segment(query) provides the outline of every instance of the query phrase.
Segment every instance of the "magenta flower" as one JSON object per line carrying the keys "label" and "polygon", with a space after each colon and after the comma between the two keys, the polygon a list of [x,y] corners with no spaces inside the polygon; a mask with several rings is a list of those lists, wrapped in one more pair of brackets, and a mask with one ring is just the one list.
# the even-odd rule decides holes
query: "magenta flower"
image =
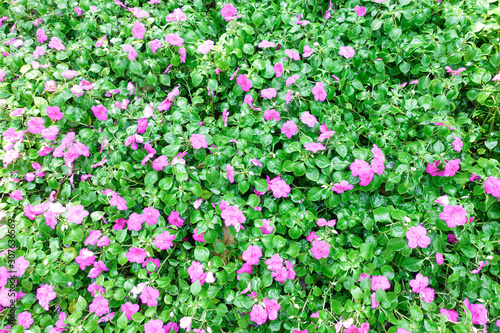
{"label": "magenta flower", "polygon": [[197,51],[198,53],[207,54],[214,46],[214,42],[211,40],[206,40],[199,47],[198,45]]}
{"label": "magenta flower", "polygon": [[358,17],[362,17],[366,15],[366,8],[363,6],[356,5],[354,8],[354,11],[357,13]]}
{"label": "magenta flower", "polygon": [[40,305],[44,310],[48,311],[49,309],[49,302],[57,297],[57,294],[53,291],[53,287],[52,286],[48,284],[44,284],[37,289],[37,294],[36,298],[38,299]]}
{"label": "magenta flower", "polygon": [[365,161],[357,159],[355,159],[355,160],[350,166],[351,173],[353,177],[358,176],[359,176],[361,172],[366,171],[370,169],[370,165]]}
{"label": "magenta flower", "polygon": [[135,247],[131,247],[127,253],[126,254],[127,259],[131,262],[135,262],[141,264],[145,261],[146,255],[147,255],[145,250]]}
{"label": "magenta flower", "polygon": [[296,124],[291,120],[287,120],[289,121],[285,122],[283,126],[282,125],[281,133],[286,135],[287,138],[291,138],[293,135],[297,134],[298,128]]}
{"label": "magenta flower", "polygon": [[158,300],[157,300],[160,295],[159,290],[155,289],[151,287],[147,286],[142,291],[140,298],[142,302],[149,306],[157,306],[158,304]]}
{"label": "magenta flower", "polygon": [[192,134],[191,139],[190,137],[191,145],[192,143],[194,149],[208,148],[208,143],[206,140],[206,136],[202,134]]}
{"label": "magenta flower", "polygon": [[171,235],[168,231],[164,231],[163,233],[156,236],[154,240],[154,246],[161,250],[166,250],[170,249],[173,245],[173,240],[175,239],[175,235]]}
{"label": "magenta flower", "polygon": [[11,193],[9,193],[9,195],[12,200],[19,201],[23,199],[22,192],[18,190],[16,190]]}
{"label": "magenta flower", "polygon": [[435,292],[433,288],[427,287],[422,290],[419,295],[422,301],[423,301],[426,303],[430,303],[434,300],[435,296]]}
{"label": "magenta flower", "polygon": [[278,64],[274,65],[273,69],[277,78],[281,77],[284,71],[284,68],[282,64],[280,63],[276,63]]}
{"label": "magenta flower", "polygon": [[197,229],[196,227],[194,230],[193,237],[193,239],[198,242],[206,242],[204,238],[205,233],[198,234]]}
{"label": "magenta flower", "polygon": [[145,218],[145,222],[149,225],[153,225],[157,223],[158,222],[158,218],[160,215],[160,211],[152,207],[147,207],[143,209],[143,214],[142,214]]}
{"label": "magenta flower", "polygon": [[323,218],[319,218],[317,222],[317,225],[322,227],[323,226],[334,227],[337,221],[338,220],[334,219],[327,221],[327,220]]}
{"label": "magenta flower", "polygon": [[267,313],[269,320],[273,320],[277,319],[278,315],[278,313],[281,307],[276,299],[272,299],[264,298],[263,301],[265,305],[265,309]]}
{"label": "magenta flower", "polygon": [[109,306],[109,301],[101,296],[97,296],[89,306],[89,312],[95,313],[97,317],[99,317],[109,312],[110,310],[108,304]]}
{"label": "magenta flower", "polygon": [[268,181],[268,189],[272,191],[275,198],[288,197],[289,194],[291,190],[290,186],[282,179],[278,176],[272,180]]}
{"label": "magenta flower", "polygon": [[256,245],[251,245],[247,247],[247,249],[242,253],[242,257],[248,264],[253,265],[258,265],[259,261],[262,256],[262,250]]}
{"label": "magenta flower", "polygon": [[224,127],[227,127],[227,125],[229,113],[227,110],[227,109],[224,108],[222,114],[222,119],[224,123]]}
{"label": "magenta flower", "polygon": [[179,36],[179,35],[175,33],[171,33],[165,36],[165,42],[172,45],[181,47],[184,43],[184,39]]}
{"label": "magenta flower", "polygon": [[460,169],[460,165],[461,161],[460,159],[457,159],[448,161],[445,166],[443,176],[447,177],[451,177],[454,176],[456,172]]}
{"label": "magenta flower", "polygon": [[250,313],[250,320],[254,322],[259,326],[263,324],[267,321],[267,313],[266,311],[262,306],[258,304],[254,304]]}
{"label": "magenta flower", "polygon": [[271,119],[273,119],[279,122],[281,118],[279,112],[274,110],[275,109],[271,109],[269,110],[265,110],[264,113],[264,118],[267,122],[268,121]]}
{"label": "magenta flower", "polygon": [[271,234],[273,232],[274,228],[275,227],[271,226],[271,221],[266,219],[262,219],[262,223],[263,225],[260,229],[263,235]]}
{"label": "magenta flower", "polygon": [[88,267],[93,265],[95,261],[96,257],[94,256],[94,252],[91,251],[85,248],[84,248],[80,250],[79,255],[75,258],[75,262],[79,265],[80,269],[85,270],[87,266]]}
{"label": "magenta flower", "polygon": [[469,272],[472,274],[479,274],[481,272],[482,268],[486,266],[488,263],[487,259],[486,261],[479,261],[479,265],[478,268],[471,271]]}
{"label": "magenta flower", "polygon": [[484,187],[485,193],[490,194],[494,197],[496,198],[500,197],[500,179],[492,176],[489,177],[485,179]]}
{"label": "magenta flower", "polygon": [[460,205],[451,206],[453,205],[448,205],[443,208],[443,212],[440,213],[439,216],[440,219],[446,221],[448,228],[452,228],[458,225],[459,226],[466,224],[467,220],[467,215],[466,217],[467,211]]}
{"label": "magenta flower", "polygon": [[226,22],[229,22],[240,17],[241,17],[241,15],[237,15],[237,8],[232,4],[225,4],[223,8],[221,10],[221,14],[224,18]]}
{"label": "magenta flower", "polygon": [[228,206],[227,208],[222,211],[221,216],[224,221],[226,226],[228,227],[232,225],[234,226],[237,232],[242,228],[241,224],[245,223],[246,219],[242,211],[236,206]]}
{"label": "magenta flower", "polygon": [[408,244],[411,249],[416,248],[417,246],[421,248],[425,248],[429,246],[431,241],[430,237],[427,236],[427,230],[423,227],[419,225],[419,226],[414,227],[410,227],[410,231],[406,232],[406,236],[408,239]]}
{"label": "magenta flower", "polygon": [[448,320],[454,322],[458,322],[458,314],[456,311],[452,310],[444,309],[445,308],[440,308],[440,313],[444,315],[445,315]]}
{"label": "magenta flower", "polygon": [[142,229],[142,225],[145,221],[145,216],[141,214],[133,213],[129,216],[129,220],[127,222],[127,226],[128,230],[140,231]]}
{"label": "magenta flower", "polygon": [[201,285],[203,285],[205,281],[207,274],[203,272],[204,267],[201,263],[197,261],[193,261],[191,265],[187,270],[187,272],[189,275],[192,283],[197,282],[195,281],[199,280]]}
{"label": "magenta flower", "polygon": [[341,46],[340,48],[339,55],[343,56],[347,59],[348,58],[353,58],[356,53],[354,49],[352,47],[348,46]]}
{"label": "magenta flower", "polygon": [[229,164],[227,165],[226,166],[226,172],[228,179],[230,183],[234,183],[234,177],[235,173],[234,171],[234,167]]}
{"label": "magenta flower", "polygon": [[310,151],[314,153],[318,153],[317,152],[322,150],[326,150],[326,146],[325,148],[321,143],[306,143],[305,145],[305,149],[306,151]]}
{"label": "magenta flower", "polygon": [[180,216],[180,214],[176,211],[172,211],[169,216],[168,218],[168,222],[172,225],[179,227],[182,227],[184,222],[184,221]]}
{"label": "magenta flower", "polygon": [[60,108],[58,106],[54,106],[50,107],[50,106],[46,108],[47,117],[48,116],[51,120],[56,121],[60,120],[64,117],[63,116],[62,112],[60,112]]}
{"label": "magenta flower", "polygon": [[138,304],[133,304],[129,302],[125,302],[127,303],[121,305],[121,310],[126,316],[128,320],[132,320],[132,315],[138,312],[140,307],[139,306]]}
{"label": "magenta flower", "polygon": [[358,282],[359,282],[367,278],[371,278],[371,276],[370,275],[366,273],[362,273],[360,276],[359,280],[358,278]]}
{"label": "magenta flower", "polygon": [[424,277],[422,274],[418,273],[415,279],[410,280],[410,282],[409,283],[412,288],[412,291],[415,293],[419,293],[426,288],[429,284],[429,279],[428,277]]}
{"label": "magenta flower", "polygon": [[160,171],[169,164],[168,159],[168,157],[164,155],[161,155],[154,160],[152,166],[154,170],[159,171]]}
{"label": "magenta flower", "polygon": [[163,328],[163,322],[159,319],[155,319],[157,320],[150,320],[145,324],[144,328],[144,332],[147,333],[170,333],[170,330],[168,330],[168,331]]}
{"label": "magenta flower", "polygon": [[444,262],[444,257],[442,253],[437,252],[436,255],[436,262],[438,265],[442,265]]}
{"label": "magenta flower", "polygon": [[373,171],[374,172],[379,175],[382,175],[385,170],[385,159],[375,158],[371,160],[371,168]]}
{"label": "magenta flower", "polygon": [[385,276],[372,276],[371,279],[371,288],[373,291],[377,291],[380,287],[380,289],[385,290],[389,289],[391,286],[389,281],[387,277]]}
{"label": "magenta flower", "polygon": [[286,83],[286,87],[288,87],[296,82],[297,79],[299,79],[299,75],[295,74],[293,75],[288,78],[287,77]]}
{"label": "magenta flower", "polygon": [[20,313],[17,316],[17,325],[21,325],[22,326],[26,329],[29,329],[31,325],[32,325],[34,321],[30,312],[25,311]]}
{"label": "magenta flower", "polygon": [[[379,304],[376,300],[376,293],[374,293],[376,292],[372,293],[370,297],[371,303],[371,305],[372,309],[376,309],[379,305]],[[355,330],[354,332],[356,332]]]}
{"label": "magenta flower", "polygon": [[315,116],[306,111],[302,113],[301,118],[302,123],[306,124],[307,125],[312,128],[313,127],[314,127],[317,122],[317,120]]}
{"label": "magenta flower", "polygon": [[271,99],[275,97],[276,97],[277,93],[276,89],[272,88],[267,88],[269,89],[263,89],[261,92],[261,96],[266,99]]}
{"label": "magenta flower", "polygon": [[89,215],[89,212],[85,210],[83,206],[82,205],[79,205],[75,206],[71,206],[67,207],[67,211],[66,216],[68,221],[77,224],[81,224],[85,218]]}
{"label": "magenta flower", "polygon": [[317,82],[315,86],[312,88],[312,92],[316,101],[325,101],[327,96],[324,83],[322,82]]}
{"label": "magenta flower", "polygon": [[146,29],[144,25],[145,24],[140,23],[136,21],[137,22],[134,22],[132,30],[132,35],[136,38],[142,40],[144,37],[145,32],[146,34]]}
{"label": "magenta flower", "polygon": [[453,76],[461,76],[461,72],[465,71],[467,69],[464,67],[462,67],[457,70],[452,70],[451,67],[447,66],[446,65],[445,69],[447,73]]}
{"label": "magenta flower", "polygon": [[330,245],[325,241],[316,240],[312,241],[312,247],[310,251],[312,256],[316,259],[319,260],[322,258],[328,258],[330,251]]}
{"label": "magenta flower", "polygon": [[237,84],[240,85],[241,89],[246,92],[247,92],[251,89],[253,85],[251,80],[245,75],[244,74],[240,74],[237,78]]}

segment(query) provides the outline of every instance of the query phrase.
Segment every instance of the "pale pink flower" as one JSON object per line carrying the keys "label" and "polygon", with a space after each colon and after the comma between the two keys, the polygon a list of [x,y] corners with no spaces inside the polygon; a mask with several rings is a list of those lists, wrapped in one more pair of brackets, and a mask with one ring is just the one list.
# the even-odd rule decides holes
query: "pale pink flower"
{"label": "pale pink flower", "polygon": [[167,22],[182,21],[187,21],[187,18],[185,14],[180,8],[176,8],[173,13],[171,13],[166,16],[166,20]]}
{"label": "pale pink flower", "polygon": [[299,79],[299,75],[295,74],[293,75],[288,78],[287,77],[286,83],[286,87],[288,87],[296,82],[297,79]]}
{"label": "pale pink flower", "polygon": [[372,309],[376,309],[379,305],[379,304],[376,300],[376,294],[375,292],[371,294],[370,299],[371,301],[371,305]]}
{"label": "pale pink flower", "polygon": [[436,255],[436,262],[438,265],[442,265],[444,261],[444,257],[442,253],[437,252]]}
{"label": "pale pink flower", "polygon": [[133,25],[132,32],[133,37],[134,37],[141,40],[144,38],[144,34],[146,33],[146,29],[144,25],[145,24],[140,23],[136,21]]}
{"label": "pale pink flower", "polygon": [[415,279],[410,280],[410,282],[409,283],[412,288],[412,291],[415,293],[419,293],[425,288],[429,285],[429,279],[428,277],[424,277],[422,274],[418,273]]}
{"label": "pale pink flower", "polygon": [[262,256],[262,252],[261,248],[256,245],[251,245],[247,247],[247,249],[242,253],[242,257],[248,264],[253,265],[258,265],[259,261]]}
{"label": "pale pink flower", "polygon": [[154,320],[150,319],[145,325],[144,328],[144,332],[147,333],[170,333],[170,330],[168,330],[168,331],[164,329],[163,322],[159,319]]}
{"label": "pale pink flower", "polygon": [[319,260],[322,258],[328,258],[328,257],[330,253],[330,246],[326,241],[314,240],[312,242],[312,247],[310,251],[312,256],[316,259]]}
{"label": "pale pink flower", "polygon": [[449,200],[448,195],[443,195],[445,196],[441,196],[437,198],[434,202],[437,204],[444,205],[442,206],[447,206],[449,204]]}
{"label": "pale pink flower", "polygon": [[199,47],[198,45],[197,51],[198,53],[207,54],[214,46],[214,42],[211,40],[206,40]]}
{"label": "pale pink flower", "polygon": [[250,313],[250,320],[254,322],[259,326],[263,324],[267,321],[267,313],[265,309],[260,305],[256,304],[254,304]]}
{"label": "pale pink flower", "polygon": [[341,180],[340,183],[335,183],[332,189],[332,191],[334,191],[339,194],[343,193],[344,191],[351,190],[353,189],[353,185],[351,185],[345,180]]}
{"label": "pale pink flower", "polygon": [[241,15],[237,15],[237,8],[232,4],[225,4],[223,8],[221,10],[221,14],[224,18],[226,22],[229,22],[240,17],[241,17]]}
{"label": "pale pink flower", "polygon": [[276,89],[272,88],[267,88],[269,89],[263,89],[261,92],[261,96],[266,99],[271,99],[275,97],[276,97],[277,93]]}
{"label": "pale pink flower", "polygon": [[109,306],[109,301],[101,296],[96,296],[98,297],[95,297],[91,304],[89,306],[89,312],[94,313],[99,317],[109,312],[110,310],[108,304]]}
{"label": "pale pink flower", "polygon": [[235,173],[234,171],[234,167],[229,164],[227,165],[226,166],[226,172],[228,179],[230,183],[234,183],[234,177]]}
{"label": "pale pink flower", "polygon": [[288,105],[293,98],[293,91],[289,91],[291,90],[287,91],[286,95],[285,96],[285,101],[287,105]]}
{"label": "pale pink flower", "polygon": [[306,111],[302,113],[301,118],[302,123],[306,124],[307,125],[312,128],[313,127],[314,127],[317,122],[317,120],[315,116]]}
{"label": "pale pink flower", "polygon": [[285,122],[283,126],[282,125],[281,133],[286,135],[287,138],[291,138],[293,135],[297,134],[298,128],[296,124],[291,120],[287,120],[289,121]]}
{"label": "pale pink flower", "polygon": [[371,288],[373,291],[377,291],[380,287],[380,289],[385,290],[389,289],[391,286],[389,281],[387,277],[385,276],[372,276],[371,279]]}
{"label": "pale pink flower", "polygon": [[68,221],[77,224],[81,224],[85,218],[89,215],[89,212],[85,210],[83,206],[81,205],[77,205],[75,206],[71,206],[67,207],[67,211],[66,216]]}
{"label": "pale pink flower", "polygon": [[152,166],[154,170],[161,171],[162,169],[168,165],[168,157],[164,155],[161,155],[154,160]]}
{"label": "pale pink flower", "polygon": [[285,49],[285,54],[291,59],[296,61],[300,60],[300,56],[298,52],[289,49]]}
{"label": "pale pink flower", "polygon": [[268,180],[268,189],[272,191],[275,198],[288,197],[289,194],[291,190],[290,186],[282,179],[278,176],[272,180]]}
{"label": "pale pink flower", "polygon": [[155,289],[151,287],[147,286],[142,291],[140,298],[142,302],[149,306],[156,306],[158,305],[158,301],[157,299],[160,295],[159,290]]}
{"label": "pale pink flower", "polygon": [[49,309],[49,302],[57,297],[57,295],[54,291],[52,286],[48,284],[45,284],[40,286],[37,290],[37,294],[36,298],[38,299],[40,306],[46,311],[50,310]]}
{"label": "pale pink flower", "polygon": [[419,295],[422,301],[423,301],[426,303],[430,303],[434,300],[435,296],[435,293],[433,288],[427,287],[421,291]]}
{"label": "pale pink flower", "polygon": [[281,307],[276,299],[272,299],[264,298],[263,301],[265,305],[265,309],[267,313],[269,320],[273,320],[277,319],[278,315],[278,313]]}
{"label": "pale pink flower", "polygon": [[26,311],[19,313],[17,316],[17,325],[21,325],[22,326],[26,329],[29,329],[31,325],[32,325],[34,321],[31,314],[27,311]]}
{"label": "pale pink flower", "polygon": [[277,78],[281,77],[284,71],[284,68],[282,64],[280,63],[276,63],[278,64],[274,65],[273,69]]}
{"label": "pale pink flower", "polygon": [[[499,73],[494,76],[491,81],[500,81],[500,70]],[[498,326],[498,321],[497,324]],[[500,328],[500,325],[499,326]]]}
{"label": "pale pink flower", "polygon": [[275,227],[271,226],[271,222],[270,220],[262,219],[262,223],[263,225],[260,229],[263,235],[271,234],[273,232],[274,228]]}
{"label": "pale pink flower", "polygon": [[49,39],[48,38],[46,34],[44,29],[38,28],[36,32],[38,42],[41,44],[42,44]]}
{"label": "pale pink flower", "polygon": [[325,86],[323,82],[317,82],[315,86],[312,88],[312,92],[316,101],[325,101],[327,96],[326,89],[325,91]]}
{"label": "pale pink flower", "polygon": [[356,53],[354,49],[352,47],[348,46],[341,46],[340,48],[339,55],[343,56],[346,58],[353,58]]}
{"label": "pale pink flower", "polygon": [[242,228],[241,226],[246,220],[245,216],[244,216],[242,211],[236,206],[228,206],[227,208],[222,211],[221,216],[224,221],[226,226],[228,227],[232,225],[234,226],[237,232]]}
{"label": "pale pink flower", "polygon": [[165,42],[172,45],[177,46],[182,46],[184,42],[184,39],[179,36],[179,35],[175,33],[171,33],[165,36]]}
{"label": "pale pink flower", "polygon": [[313,49],[308,46],[310,45],[305,45],[303,49],[303,58],[306,58],[312,55],[313,53]]}
{"label": "pale pink flower", "polygon": [[467,69],[464,67],[462,67],[457,70],[452,70],[450,66],[446,66],[445,69],[447,73],[453,76],[461,76],[461,72],[465,71]]}
{"label": "pale pink flower", "polygon": [[458,322],[458,314],[456,311],[442,308],[440,308],[440,313],[446,316],[446,318],[450,321],[454,322]]}
{"label": "pale pink flower", "polygon": [[208,148],[208,143],[206,140],[206,136],[202,134],[192,134],[191,139],[190,137],[191,145],[192,143],[194,149]]}
{"label": "pale pink flower", "polygon": [[325,148],[321,143],[307,143],[304,145],[306,151],[310,151],[314,153],[318,153],[317,152],[322,150],[326,150],[326,146]]}
{"label": "pale pink flower", "polygon": [[273,42],[270,42],[266,40],[261,41],[258,45],[259,48],[265,48],[274,47],[277,45]]}
{"label": "pale pink flower", "polygon": [[453,146],[455,151],[459,153],[461,152],[463,145],[463,144],[462,140],[458,137],[453,137],[454,141],[452,143]]}
{"label": "pale pink flower", "polygon": [[319,218],[317,222],[317,225],[322,227],[323,226],[334,227],[337,221],[336,219],[328,220],[328,221],[324,218]]}
{"label": "pale pink flower", "polygon": [[121,310],[126,316],[128,320],[132,320],[132,315],[138,312],[140,307],[139,306],[138,304],[133,304],[129,302],[125,302],[127,303],[121,305]]}
{"label": "pale pink flower", "polygon": [[65,46],[62,43],[56,36],[52,37],[49,43],[49,47],[50,49],[54,49],[58,51],[62,51],[65,50]]}
{"label": "pale pink flower", "polygon": [[486,261],[479,261],[479,265],[478,268],[470,271],[471,274],[479,274],[481,272],[482,268],[486,266],[488,263],[487,259]]}
{"label": "pale pink flower", "polygon": [[362,273],[360,276],[359,280],[358,278],[358,282],[359,282],[367,278],[371,278],[371,276],[370,275],[366,273]]}
{"label": "pale pink flower", "polygon": [[425,248],[429,246],[431,241],[430,239],[431,238],[426,235],[427,234],[427,230],[423,227],[419,225],[419,226],[414,227],[410,227],[410,231],[406,232],[406,236],[408,239],[408,244],[411,249],[416,248],[417,246],[421,248]]}
{"label": "pale pink flower", "polygon": [[490,194],[494,197],[496,198],[500,197],[500,179],[492,176],[489,177],[485,179],[484,187],[485,193]]}

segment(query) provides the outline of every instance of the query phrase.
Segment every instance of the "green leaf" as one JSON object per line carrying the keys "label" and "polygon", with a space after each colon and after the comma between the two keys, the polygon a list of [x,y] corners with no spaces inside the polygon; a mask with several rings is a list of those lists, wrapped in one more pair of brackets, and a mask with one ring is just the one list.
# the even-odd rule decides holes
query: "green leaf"
{"label": "green leaf", "polygon": [[384,207],[380,207],[373,210],[375,221],[379,222],[382,221],[386,221],[390,222],[392,221],[391,218],[390,213],[388,208]]}
{"label": "green leaf", "polygon": [[421,310],[418,305],[417,307],[415,304],[410,307],[410,314],[412,318],[413,319],[418,322],[423,320],[423,314]]}
{"label": "green leaf", "polygon": [[202,262],[207,262],[209,258],[210,254],[208,249],[204,247],[198,246],[197,246],[194,252],[195,259]]}
{"label": "green leaf", "polygon": [[190,289],[191,293],[195,296],[198,295],[201,290],[201,285],[199,280],[197,280],[191,285]]}
{"label": "green leaf", "polygon": [[139,62],[135,61],[134,61],[129,64],[129,68],[131,72],[138,75],[142,75],[142,66]]}

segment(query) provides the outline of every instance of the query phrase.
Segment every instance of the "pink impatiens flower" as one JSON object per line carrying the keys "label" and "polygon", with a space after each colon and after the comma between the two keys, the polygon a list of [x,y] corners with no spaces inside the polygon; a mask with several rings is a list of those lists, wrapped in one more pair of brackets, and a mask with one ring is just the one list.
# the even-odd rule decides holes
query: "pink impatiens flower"
{"label": "pink impatiens flower", "polygon": [[453,137],[454,141],[452,143],[453,146],[455,151],[459,153],[460,153],[463,146],[463,144],[462,140],[458,137]]}
{"label": "pink impatiens flower", "polygon": [[460,159],[454,159],[456,160],[451,160],[447,162],[444,169],[443,176],[448,177],[453,177],[458,170],[460,169],[460,165],[461,161]]}
{"label": "pink impatiens flower", "polygon": [[240,17],[241,17],[241,15],[237,15],[237,8],[232,4],[225,4],[223,8],[221,10],[221,14],[224,18],[226,22],[229,22]]}
{"label": "pink impatiens flower", "polygon": [[171,33],[165,36],[165,42],[172,45],[177,46],[182,46],[184,42],[184,39],[179,36],[179,35],[175,33]]}
{"label": "pink impatiens flower", "polygon": [[134,22],[132,30],[132,35],[136,38],[142,40],[144,37],[145,32],[146,34],[146,29],[144,25],[145,24],[140,23],[136,21],[137,22]]}
{"label": "pink impatiens flower", "polygon": [[440,213],[439,216],[440,219],[446,221],[448,228],[452,228],[458,225],[459,226],[466,224],[467,220],[467,215],[466,217],[467,211],[460,205],[451,206],[453,205],[448,205],[443,208],[443,212]]}
{"label": "pink impatiens flower", "polygon": [[307,143],[304,145],[306,151],[310,151],[314,153],[315,153],[322,150],[326,150],[326,147],[325,147],[320,143],[315,142],[317,143],[312,142],[314,143]]}
{"label": "pink impatiens flower", "polygon": [[159,290],[155,289],[151,287],[147,286],[142,291],[140,298],[143,303],[149,306],[156,306],[158,305],[158,301],[157,299],[160,295]]}
{"label": "pink impatiens flower", "polygon": [[450,66],[446,66],[445,69],[447,73],[453,76],[461,76],[461,72],[465,71],[467,69],[464,67],[462,67],[457,70],[452,70]]}
{"label": "pink impatiens flower", "polygon": [[247,92],[251,89],[253,85],[251,80],[245,75],[244,74],[240,74],[237,78],[237,84],[240,85],[241,89],[246,92]]}
{"label": "pink impatiens flower", "polygon": [[437,204],[444,205],[442,206],[447,206],[449,203],[449,199],[447,195],[443,195],[445,196],[441,196],[437,198],[434,202]]}
{"label": "pink impatiens flower", "polygon": [[281,133],[286,135],[287,138],[291,138],[293,135],[297,134],[298,128],[296,124],[291,120],[287,120],[289,121],[285,122],[281,130]]}
{"label": "pink impatiens flower", "polygon": [[284,68],[282,64],[280,63],[276,63],[278,64],[274,65],[273,69],[277,78],[281,77],[284,71]]}
{"label": "pink impatiens flower", "polygon": [[258,304],[254,304],[250,313],[250,320],[254,322],[258,325],[260,325],[264,324],[267,320],[267,313],[265,309],[260,305]]}
{"label": "pink impatiens flower", "polygon": [[385,276],[372,276],[371,279],[371,288],[373,291],[377,291],[380,287],[380,289],[385,290],[389,289],[391,286],[389,281],[387,277]]}
{"label": "pink impatiens flower", "polygon": [[440,308],[440,313],[446,316],[446,318],[450,321],[454,322],[458,322],[458,314],[456,311],[442,308]]}
{"label": "pink impatiens flower", "polygon": [[314,127],[317,122],[317,121],[316,117],[308,112],[303,112],[300,119],[301,119],[302,123],[306,124],[307,125],[312,128],[313,127]]}
{"label": "pink impatiens flower", "polygon": [[288,87],[296,82],[297,79],[299,79],[299,75],[295,74],[293,75],[288,78],[287,77],[286,83],[286,87]]}
{"label": "pink impatiens flower", "polygon": [[264,118],[267,122],[268,121],[271,119],[273,119],[279,122],[281,118],[279,112],[274,110],[275,109],[271,109],[269,110],[265,110],[264,113]]}
{"label": "pink impatiens flower", "polygon": [[337,221],[336,219],[328,220],[327,222],[327,220],[323,218],[319,218],[317,222],[318,227],[319,226],[323,226],[334,227]]}
{"label": "pink impatiens flower", "polygon": [[298,52],[289,49],[285,49],[285,54],[291,59],[296,61],[300,60],[300,56]]}
{"label": "pink impatiens flower", "polygon": [[318,260],[322,258],[328,258],[330,251],[330,246],[326,241],[314,240],[312,242],[311,254],[314,258]]}
{"label": "pink impatiens flower", "polygon": [[132,315],[138,312],[140,307],[138,304],[133,304],[129,302],[125,302],[127,303],[121,305],[121,310],[126,316],[128,320],[132,320]]}
{"label": "pink impatiens flower", "polygon": [[312,88],[312,92],[316,101],[325,101],[327,96],[324,83],[322,82],[317,82],[315,86]]}
{"label": "pink impatiens flower", "polygon": [[289,194],[291,190],[290,186],[285,182],[286,181],[282,179],[278,176],[272,180],[268,180],[268,189],[272,191],[275,198],[287,197]]}
{"label": "pink impatiens flower", "polygon": [[222,211],[221,216],[224,221],[226,226],[228,227],[232,225],[234,226],[237,232],[242,228],[241,225],[242,224],[246,221],[246,219],[242,211],[236,206],[228,206],[227,208]]}
{"label": "pink impatiens flower", "polygon": [[269,89],[263,89],[261,92],[261,96],[266,99],[271,99],[275,97],[276,97],[277,93],[276,89],[272,88],[267,88]]}
{"label": "pink impatiens flower", "polygon": [[353,189],[353,185],[351,185],[345,180],[341,180],[340,183],[335,183],[332,189],[332,191],[334,191],[339,194],[343,193],[344,191],[351,190]]}
{"label": "pink impatiens flower", "polygon": [[433,288],[427,287],[422,290],[419,295],[422,301],[423,301],[426,303],[430,303],[434,300],[435,296],[435,292]]}
{"label": "pink impatiens flower", "polygon": [[356,53],[354,49],[352,47],[348,46],[341,46],[339,51],[339,55],[343,56],[346,58],[353,58]]}
{"label": "pink impatiens flower", "polygon": [[437,252],[436,255],[436,262],[438,265],[442,265],[444,262],[444,257],[442,253]]}
{"label": "pink impatiens flower", "polygon": [[362,17],[366,15],[366,8],[363,6],[356,5],[354,8],[354,10],[360,18],[361,17]]}
{"label": "pink impatiens flower", "polygon": [[500,197],[500,179],[492,176],[489,177],[485,179],[484,187],[485,193],[490,194],[494,197],[496,198]]}
{"label": "pink impatiens flower", "polygon": [[78,206],[73,206],[67,207],[67,211],[66,216],[68,221],[76,224],[80,224],[83,222],[84,218],[88,216],[89,212],[84,209],[83,205],[76,205]]}
{"label": "pink impatiens flower", "polygon": [[170,333],[171,329],[167,330],[164,329],[163,322],[159,319],[155,319],[157,320],[149,320],[144,326],[144,332],[147,333]]}
{"label": "pink impatiens flower", "polygon": [[63,117],[63,115],[61,111],[60,113],[60,108],[57,106],[51,106],[53,107],[48,106],[46,109],[47,116],[52,120],[54,121],[54,122],[62,119]]}
{"label": "pink impatiens flower", "polygon": [[206,136],[202,134],[192,134],[190,140],[192,144],[194,149],[208,148],[208,143],[206,140]]}
{"label": "pink impatiens flower", "polygon": [[129,251],[125,254],[127,258],[130,262],[135,262],[141,264],[145,261],[147,255],[145,250],[135,247],[131,247]]}
{"label": "pink impatiens flower", "polygon": [[170,249],[173,245],[173,240],[175,239],[175,235],[171,235],[168,231],[164,231],[163,233],[156,236],[154,240],[154,246],[161,250],[166,250]]}
{"label": "pink impatiens flower", "polygon": [[32,325],[34,321],[31,314],[27,311],[26,311],[19,313],[17,316],[17,325],[21,325],[22,326],[26,329],[29,329],[31,325]]}
{"label": "pink impatiens flower", "polygon": [[416,248],[417,246],[421,248],[425,248],[429,246],[431,241],[430,239],[431,238],[426,235],[427,234],[427,230],[423,227],[419,225],[419,226],[414,227],[410,227],[410,231],[406,232],[406,236],[408,239],[408,244],[411,249]]}
{"label": "pink impatiens flower", "polygon": [[429,279],[428,277],[424,277],[422,274],[418,273],[415,279],[410,280],[410,282],[409,283],[412,288],[412,291],[415,293],[419,293],[425,288],[429,285]]}
{"label": "pink impatiens flower", "polygon": [[94,313],[99,317],[109,312],[110,310],[108,304],[109,306],[109,301],[101,296],[97,296],[89,306],[89,312]]}
{"label": "pink impatiens flower", "polygon": [[234,171],[234,167],[229,164],[226,167],[226,172],[228,179],[230,183],[234,183],[234,177],[235,173]]}
{"label": "pink impatiens flower", "polygon": [[48,311],[49,309],[49,302],[57,297],[57,295],[54,291],[52,286],[48,284],[44,284],[37,289],[37,294],[36,298],[38,299],[40,305],[44,310]]}
{"label": "pink impatiens flower", "polygon": [[242,254],[242,258],[248,263],[246,264],[254,265],[258,265],[259,261],[262,256],[262,252],[261,248],[256,245],[251,245],[247,247],[247,248]]}
{"label": "pink impatiens flower", "polygon": [[198,45],[197,51],[198,53],[207,54],[214,46],[214,42],[211,40],[206,40],[199,47]]}
{"label": "pink impatiens flower", "polygon": [[307,58],[313,54],[313,50],[309,45],[305,45],[303,49],[303,58]]}
{"label": "pink impatiens flower", "polygon": [[169,216],[168,218],[168,222],[173,225],[178,227],[182,227],[184,222],[184,221],[180,216],[180,214],[176,211],[172,211]]}
{"label": "pink impatiens flower", "polygon": [[273,42],[267,41],[268,40],[265,40],[261,41],[258,45],[259,48],[267,48],[274,47],[277,45]]}

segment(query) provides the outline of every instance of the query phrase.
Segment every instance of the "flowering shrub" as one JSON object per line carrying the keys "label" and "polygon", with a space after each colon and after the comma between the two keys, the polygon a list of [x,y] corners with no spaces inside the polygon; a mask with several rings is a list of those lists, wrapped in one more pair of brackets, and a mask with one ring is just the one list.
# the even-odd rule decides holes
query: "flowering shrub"
{"label": "flowering shrub", "polygon": [[[204,1],[81,1],[15,0],[1,8],[0,98],[2,143],[0,257],[0,332],[180,332],[392,332],[498,332],[500,313],[499,283],[500,185],[498,126],[500,63],[497,2],[481,0],[451,1],[370,0],[366,1],[272,1],[219,3]],[[15,232],[16,249],[8,242]],[[8,308],[16,301],[13,315]]]}

